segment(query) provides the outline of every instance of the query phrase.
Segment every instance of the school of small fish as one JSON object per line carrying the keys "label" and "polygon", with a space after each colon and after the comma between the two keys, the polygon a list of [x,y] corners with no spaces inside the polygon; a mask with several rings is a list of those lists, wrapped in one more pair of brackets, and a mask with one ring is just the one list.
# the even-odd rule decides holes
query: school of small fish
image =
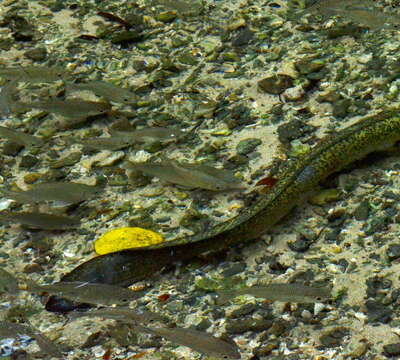
{"label": "school of small fish", "polygon": [[[117,103],[128,105],[137,100],[137,96],[129,90],[101,80],[76,83],[69,80],[69,73],[58,67],[29,66],[18,68],[0,68],[0,77],[6,80],[0,91],[0,117],[7,117],[15,112],[39,110],[62,119],[58,123],[59,128],[66,129],[88,121],[91,117],[112,113],[112,104]],[[238,347],[233,341],[217,338],[205,332],[184,328],[148,327],[147,325],[156,322],[164,324],[163,316],[149,312],[137,312],[127,306],[139,297],[142,293],[111,285],[76,282],[64,282],[49,284],[39,284],[29,279],[23,280],[24,285],[20,285],[14,275],[0,267],[0,292],[16,297],[22,291],[40,295],[46,294],[59,296],[72,301],[95,306],[107,306],[89,312],[68,314],[70,319],[76,319],[82,317],[101,317],[129,323],[138,331],[162,337],[178,345],[187,346],[194,350],[207,355],[225,359],[240,359]],[[34,211],[0,211],[0,223],[7,225],[15,223],[26,229],[35,229],[51,231],[66,231],[80,227],[81,219],[63,215],[37,211],[37,206],[44,203],[67,205],[79,204],[99,196],[104,190],[104,186],[65,182],[41,182],[31,185],[25,190],[4,186],[0,187],[0,195],[17,203],[33,206]],[[197,188],[214,191],[239,190],[244,188],[241,182],[232,172],[202,164],[181,163],[174,160],[164,159],[160,162],[150,162],[143,164],[125,163],[126,173],[139,171],[150,176],[155,176],[170,183],[190,188]],[[126,149],[135,144],[143,144],[155,142],[169,143],[183,138],[187,134],[179,129],[159,127],[117,130],[109,129],[109,137],[82,138],[70,138],[63,144],[67,147],[76,144],[95,151]],[[62,358],[62,350],[56,344],[34,328],[25,319],[23,323],[0,322],[0,337],[16,337],[24,334],[34,339],[42,351],[53,357]],[[19,82],[30,83],[53,82],[64,81],[67,99],[51,98],[46,100],[20,101],[18,95],[18,86]],[[50,138],[45,138],[6,126],[0,126],[0,139],[5,139],[28,149],[39,149],[47,142],[57,141]],[[73,96],[83,91],[89,92],[99,97],[99,101],[82,100]]]}
{"label": "school of small fish", "polygon": [[[113,114],[114,104],[131,105],[138,101],[138,96],[130,90],[104,80],[95,80],[83,82],[74,82],[70,73],[64,68],[57,66],[0,67],[0,76],[5,82],[0,89],[0,120],[18,112],[41,111],[59,120],[59,129],[69,129],[87,122],[92,118]],[[176,345],[186,346],[202,354],[220,359],[240,359],[239,346],[230,338],[218,338],[207,332],[189,328],[169,327],[162,315],[151,312],[138,312],[128,306],[140,296],[139,292],[117,286],[97,283],[73,282],[63,282],[48,284],[39,284],[27,278],[21,280],[24,285],[9,271],[0,266],[0,293],[15,297],[24,292],[40,295],[56,295],[73,301],[101,307],[90,311],[69,313],[67,318],[74,319],[100,317],[130,324],[136,331],[162,337]],[[72,182],[42,182],[31,186],[25,190],[18,190],[14,187],[1,185],[0,195],[17,203],[32,205],[33,211],[0,211],[0,223],[6,224],[15,223],[25,228],[52,231],[79,228],[82,219],[73,217],[36,211],[37,204],[57,202],[66,205],[79,204],[101,195],[105,187]],[[137,172],[186,188],[213,191],[244,190],[244,184],[231,171],[215,168],[205,164],[185,163],[163,157],[142,163],[125,161],[123,167],[128,175]],[[373,31],[386,27],[397,28],[400,24],[400,18],[384,12],[371,0],[317,0],[314,4],[300,12],[300,16],[311,13],[320,15],[325,18],[335,16],[363,25]],[[331,289],[327,287],[314,287],[301,284],[274,283],[268,285],[216,291],[215,298],[218,305],[224,304],[240,295],[249,295],[270,301],[302,303],[316,303],[331,300]],[[125,149],[137,144],[156,142],[168,143],[182,138],[187,134],[179,129],[160,127],[152,127],[125,131],[108,129],[109,136],[69,139],[65,146],[77,144],[91,150],[101,151],[106,150],[111,151]],[[27,318],[19,322],[0,321],[0,338],[14,338],[25,335],[35,340],[41,351],[52,357],[63,359],[63,349],[30,324]],[[45,83],[59,81],[64,84],[65,96],[48,98],[43,100],[21,101],[18,96],[20,83]],[[0,141],[5,139],[29,149],[39,148],[55,139],[45,138],[6,126],[0,126]],[[192,10],[185,1],[158,1],[168,7],[188,11]],[[78,98],[80,92],[88,92],[100,99],[95,101]],[[155,322],[161,324],[156,327]]]}

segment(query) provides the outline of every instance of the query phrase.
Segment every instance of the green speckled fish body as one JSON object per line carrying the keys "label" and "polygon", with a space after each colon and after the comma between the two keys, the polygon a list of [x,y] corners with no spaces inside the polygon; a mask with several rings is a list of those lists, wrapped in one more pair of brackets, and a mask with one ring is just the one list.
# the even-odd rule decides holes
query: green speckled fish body
{"label": "green speckled fish body", "polygon": [[[390,147],[396,142],[400,140],[400,118],[383,112],[376,115],[368,116],[356,123],[324,139],[305,156],[290,163],[280,176],[278,182],[273,186],[268,194],[244,210],[235,217],[204,232],[190,237],[179,238],[162,244],[136,250],[126,250],[97,257],[79,266],[64,277],[62,281],[78,281],[101,282],[110,284],[127,285],[146,278],[165,267],[177,261],[208,253],[217,252],[238,244],[242,244],[255,239],[275,224],[303,199],[305,194],[314,188],[322,180],[331,174],[340,170],[354,161],[362,158],[369,153]],[[75,307],[61,306],[55,301],[46,307],[51,311],[61,311],[70,309]]]}

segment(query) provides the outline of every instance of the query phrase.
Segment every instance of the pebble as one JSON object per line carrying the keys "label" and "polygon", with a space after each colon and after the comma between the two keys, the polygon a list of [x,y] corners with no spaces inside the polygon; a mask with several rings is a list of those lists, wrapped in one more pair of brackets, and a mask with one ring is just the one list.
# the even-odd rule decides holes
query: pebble
{"label": "pebble", "polygon": [[389,307],[382,304],[374,300],[367,300],[365,303],[366,310],[369,322],[374,323],[378,322],[381,323],[388,323],[391,319],[392,315],[392,311]]}
{"label": "pebble", "polygon": [[18,165],[22,168],[26,168],[28,169],[34,167],[39,161],[39,159],[38,158],[31,155],[26,155],[21,158],[20,165]]}
{"label": "pebble", "polygon": [[247,304],[237,305],[230,306],[226,311],[226,317],[229,318],[239,318],[247,315],[255,311],[258,307],[256,304],[248,303]]}
{"label": "pebble", "polygon": [[331,329],[321,335],[319,339],[323,347],[331,348],[336,347],[342,345],[343,339],[344,337],[348,335],[348,329],[343,327],[339,327],[337,328]]}
{"label": "pebble", "polygon": [[242,155],[246,155],[255,150],[257,146],[258,146],[263,142],[259,139],[251,138],[242,140],[237,144],[236,149],[237,154]]}
{"label": "pebble", "polygon": [[398,356],[400,355],[400,343],[395,343],[391,344],[388,344],[384,346],[383,347],[383,354],[389,357],[393,357]]}
{"label": "pebble", "polygon": [[264,319],[253,319],[249,318],[251,319],[229,320],[229,318],[226,322],[226,331],[230,334],[238,334],[243,333],[247,331],[253,331],[258,332],[266,330],[270,328],[273,324],[272,320]]}
{"label": "pebble", "polygon": [[399,258],[400,258],[400,244],[391,244],[388,248],[386,252],[387,257],[388,255],[389,260],[395,260]]}
{"label": "pebble", "polygon": [[287,89],[293,86],[293,78],[287,75],[281,74],[277,74],[279,75],[275,75],[263,79],[258,82],[258,88],[261,92],[270,93],[268,94],[278,95],[282,93]]}

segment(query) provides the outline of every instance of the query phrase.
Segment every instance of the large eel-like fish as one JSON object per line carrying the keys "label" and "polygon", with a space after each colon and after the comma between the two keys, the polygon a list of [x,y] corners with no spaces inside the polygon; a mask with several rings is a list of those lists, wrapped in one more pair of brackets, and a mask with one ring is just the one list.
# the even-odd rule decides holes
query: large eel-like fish
{"label": "large eel-like fish", "polygon": [[[239,244],[254,240],[285,216],[294,207],[304,199],[304,194],[314,189],[317,184],[331,174],[341,170],[349,164],[364,157],[371,152],[383,150],[392,146],[400,139],[400,118],[391,113],[383,112],[379,114],[367,116],[356,123],[334,134],[324,138],[306,155],[290,163],[268,193],[253,204],[242,210],[237,216],[202,233],[135,250],[125,250],[96,257],[80,265],[71,272],[64,276],[61,281],[86,281],[126,286],[149,277],[168,265],[197,256],[220,251]],[[52,297],[45,306],[48,311],[65,312],[73,309],[77,306],[63,299]]]}

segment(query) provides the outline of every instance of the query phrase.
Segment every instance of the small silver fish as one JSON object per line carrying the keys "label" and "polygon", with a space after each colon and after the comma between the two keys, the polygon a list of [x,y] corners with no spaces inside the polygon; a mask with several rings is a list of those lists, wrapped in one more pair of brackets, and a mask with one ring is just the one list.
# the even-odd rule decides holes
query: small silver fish
{"label": "small silver fish", "polygon": [[158,163],[154,162],[140,163],[125,162],[125,168],[129,170],[142,172],[147,175],[155,176],[163,180],[179,185],[191,188],[200,188],[215,191],[219,191],[239,189],[243,189],[243,188],[238,179],[233,176],[229,171],[221,170],[200,164],[189,164],[179,163],[175,161],[168,160],[164,160]]}
{"label": "small silver fish", "polygon": [[63,354],[57,345],[38,330],[33,328],[30,324],[28,325],[19,324],[5,321],[0,321],[0,338],[14,338],[21,335],[26,335],[36,340],[39,346],[42,351],[47,353],[53,357],[59,358],[63,358]]}
{"label": "small silver fish", "polygon": [[52,295],[56,295],[70,300],[84,303],[106,305],[127,305],[131,301],[137,299],[139,295],[134,291],[120,287],[111,285],[97,283],[75,282],[61,282],[48,285],[39,285],[29,280],[28,279],[26,290],[30,292],[39,293],[46,292]]}
{"label": "small silver fish", "polygon": [[125,321],[130,321],[142,323],[151,323],[155,321],[163,322],[161,321],[165,320],[158,314],[146,311],[140,312],[140,313],[132,309],[125,307],[120,308],[112,307],[107,308],[101,308],[101,309],[84,312],[72,312],[68,314],[68,318],[74,319],[84,317],[100,317],[110,319]]}
{"label": "small silver fish", "polygon": [[69,99],[65,100],[57,99],[50,99],[45,101],[39,101],[28,103],[19,103],[20,106],[28,110],[34,108],[42,110],[48,112],[57,114],[69,119],[76,119],[75,121],[77,122],[88,117],[106,113],[111,110],[111,105],[106,102],[101,102],[89,101],[78,99]]}
{"label": "small silver fish", "polygon": [[177,129],[166,128],[160,127],[155,128],[145,128],[137,130],[131,132],[119,131],[112,131],[111,134],[113,136],[119,136],[120,138],[124,138],[128,141],[139,142],[162,141],[175,140],[185,134],[185,133]]}
{"label": "small silver fish", "polygon": [[134,141],[130,140],[123,136],[114,135],[110,137],[102,137],[96,138],[77,141],[77,143],[81,144],[85,147],[89,149],[100,150],[112,150],[110,151],[122,149],[128,147],[132,145]]}
{"label": "small silver fish", "polygon": [[66,87],[67,91],[75,91],[86,90],[91,92],[98,96],[110,101],[118,103],[131,103],[136,99],[136,95],[132,93],[129,89],[123,88],[104,81],[99,80],[97,81],[92,81],[85,83],[67,83]]}
{"label": "small silver fish", "polygon": [[31,135],[15,130],[6,127],[0,126],[0,136],[3,136],[16,143],[27,147],[38,147],[43,145],[43,140],[35,136]]}
{"label": "small silver fish", "polygon": [[19,67],[4,68],[0,69],[0,76],[8,80],[23,81],[35,83],[56,81],[62,79],[67,73],[65,69],[61,67],[56,66],[52,67],[36,66],[28,66],[24,67]]}
{"label": "small silver fish", "polygon": [[196,351],[206,355],[222,359],[240,359],[241,357],[237,345],[231,340],[227,339],[227,340],[215,337],[209,333],[189,328],[160,328],[146,327],[138,325],[133,325],[137,329],[154,335],[163,337],[168,340],[176,344],[186,346]]}
{"label": "small silver fish", "polygon": [[4,269],[0,267],[0,292],[4,292],[9,294],[12,295],[17,295],[19,292],[19,288],[17,279],[11,274]]}
{"label": "small silver fish", "polygon": [[69,229],[76,228],[80,225],[80,220],[69,217],[60,215],[48,214],[44,213],[26,212],[0,212],[0,222],[15,222],[25,226],[29,228],[37,229],[50,230],[65,230]]}
{"label": "small silver fish", "polygon": [[314,303],[323,301],[331,297],[331,290],[325,287],[312,287],[299,284],[276,283],[264,286],[256,286],[233,290],[223,290],[217,291],[218,296],[217,303],[219,304],[223,304],[229,301],[233,298],[239,295],[248,294],[260,298],[264,298],[271,301],[291,302],[300,303]]}
{"label": "small silver fish", "polygon": [[0,190],[1,193],[6,197],[22,203],[35,203],[43,201],[59,201],[66,204],[72,204],[87,200],[93,197],[103,189],[97,186],[90,186],[85,184],[62,182],[55,182],[53,183],[45,183],[33,185],[29,190],[14,192],[16,191]]}
{"label": "small silver fish", "polygon": [[302,11],[302,14],[309,12],[315,12],[327,17],[335,16],[339,15],[345,19],[358,23],[367,27],[372,30],[377,30],[385,26],[389,28],[398,28],[400,25],[400,17],[383,11],[378,7],[377,7],[374,1],[368,0],[361,1],[359,0],[317,0],[314,4]]}

